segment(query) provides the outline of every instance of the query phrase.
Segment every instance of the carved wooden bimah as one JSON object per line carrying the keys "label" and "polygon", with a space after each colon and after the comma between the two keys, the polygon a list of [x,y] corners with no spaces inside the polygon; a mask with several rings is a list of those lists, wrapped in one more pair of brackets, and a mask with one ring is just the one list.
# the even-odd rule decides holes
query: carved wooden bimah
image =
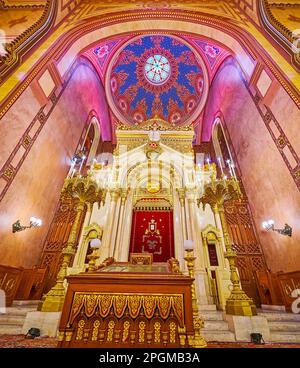
{"label": "carved wooden bimah", "polygon": [[96,271],[68,276],[68,287],[59,328],[59,340],[58,347],[91,347],[98,348],[131,347],[135,348],[188,347],[194,347],[195,334],[192,311],[192,303],[191,286],[193,281],[191,277],[183,275],[179,270],[177,260],[173,259],[167,263],[137,264],[122,262],[108,262]]}

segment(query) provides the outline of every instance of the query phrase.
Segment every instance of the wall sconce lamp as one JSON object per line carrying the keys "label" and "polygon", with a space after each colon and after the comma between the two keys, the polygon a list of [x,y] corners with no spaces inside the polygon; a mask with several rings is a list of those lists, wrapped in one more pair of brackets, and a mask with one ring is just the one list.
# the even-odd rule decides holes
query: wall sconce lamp
{"label": "wall sconce lamp", "polygon": [[42,224],[42,220],[34,217],[30,217],[30,224],[27,226],[21,225],[20,220],[18,220],[13,224],[12,225],[12,231],[13,233],[25,230],[25,229],[35,227],[40,227]]}
{"label": "wall sconce lamp", "polygon": [[286,223],[283,229],[276,229],[274,226],[275,223],[274,220],[267,220],[262,223],[262,227],[267,231],[268,231],[270,230],[275,231],[283,235],[290,236],[291,238],[292,234],[292,227],[291,227],[287,224]]}

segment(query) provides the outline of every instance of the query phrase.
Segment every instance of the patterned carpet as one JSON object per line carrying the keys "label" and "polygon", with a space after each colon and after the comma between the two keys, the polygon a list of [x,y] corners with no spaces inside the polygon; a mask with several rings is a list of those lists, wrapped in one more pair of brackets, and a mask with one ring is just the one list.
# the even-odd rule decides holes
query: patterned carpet
{"label": "patterned carpet", "polygon": [[[25,339],[24,335],[0,335],[0,348],[52,348],[56,347],[57,341],[55,338],[44,337],[40,337],[35,339]],[[223,343],[213,342],[208,344],[208,348],[300,348],[300,344],[290,343],[291,344],[273,343],[271,344],[267,343],[263,345],[257,345],[250,343]]]}

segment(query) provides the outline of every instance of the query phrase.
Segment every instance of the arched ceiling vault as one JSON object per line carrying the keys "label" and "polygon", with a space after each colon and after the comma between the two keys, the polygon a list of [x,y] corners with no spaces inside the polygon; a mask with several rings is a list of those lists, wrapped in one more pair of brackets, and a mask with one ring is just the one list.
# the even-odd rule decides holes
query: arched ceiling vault
{"label": "arched ceiling vault", "polygon": [[[146,13],[130,12],[115,15],[113,19],[109,17],[92,19],[81,23],[65,33],[56,35],[50,50],[43,54],[39,52],[31,56],[25,66],[19,70],[20,74],[26,72],[26,77],[20,81],[14,78],[3,83],[0,93],[1,108],[0,113],[0,119],[12,104],[37,75],[51,65],[55,67],[59,76],[63,80],[68,77],[68,73],[77,56],[101,40],[116,35],[132,31],[158,30],[169,33],[173,31],[184,32],[216,39],[232,51],[246,76],[247,80],[249,80],[257,62],[262,64],[273,73],[298,106],[300,106],[299,86],[296,72],[279,54],[274,48],[271,55],[277,58],[277,63],[273,62],[268,53],[255,39],[255,38],[233,21],[218,18],[193,12],[180,12],[175,16],[174,10],[169,14],[156,11],[147,11]],[[30,71],[25,69],[32,65]],[[272,47],[268,44],[267,49]]]}

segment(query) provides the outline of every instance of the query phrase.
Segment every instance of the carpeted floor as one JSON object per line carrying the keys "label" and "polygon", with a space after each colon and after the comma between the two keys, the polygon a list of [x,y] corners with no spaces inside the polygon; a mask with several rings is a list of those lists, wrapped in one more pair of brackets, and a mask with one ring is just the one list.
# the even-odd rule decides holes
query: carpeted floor
{"label": "carpeted floor", "polygon": [[[56,347],[58,341],[54,338],[46,337],[41,337],[34,339],[25,339],[25,335],[0,335],[0,348],[52,348]],[[257,345],[250,343],[228,343],[212,342],[208,344],[208,348],[300,348],[300,344],[290,343],[291,344],[273,343],[271,344],[267,343],[263,345]]]}

